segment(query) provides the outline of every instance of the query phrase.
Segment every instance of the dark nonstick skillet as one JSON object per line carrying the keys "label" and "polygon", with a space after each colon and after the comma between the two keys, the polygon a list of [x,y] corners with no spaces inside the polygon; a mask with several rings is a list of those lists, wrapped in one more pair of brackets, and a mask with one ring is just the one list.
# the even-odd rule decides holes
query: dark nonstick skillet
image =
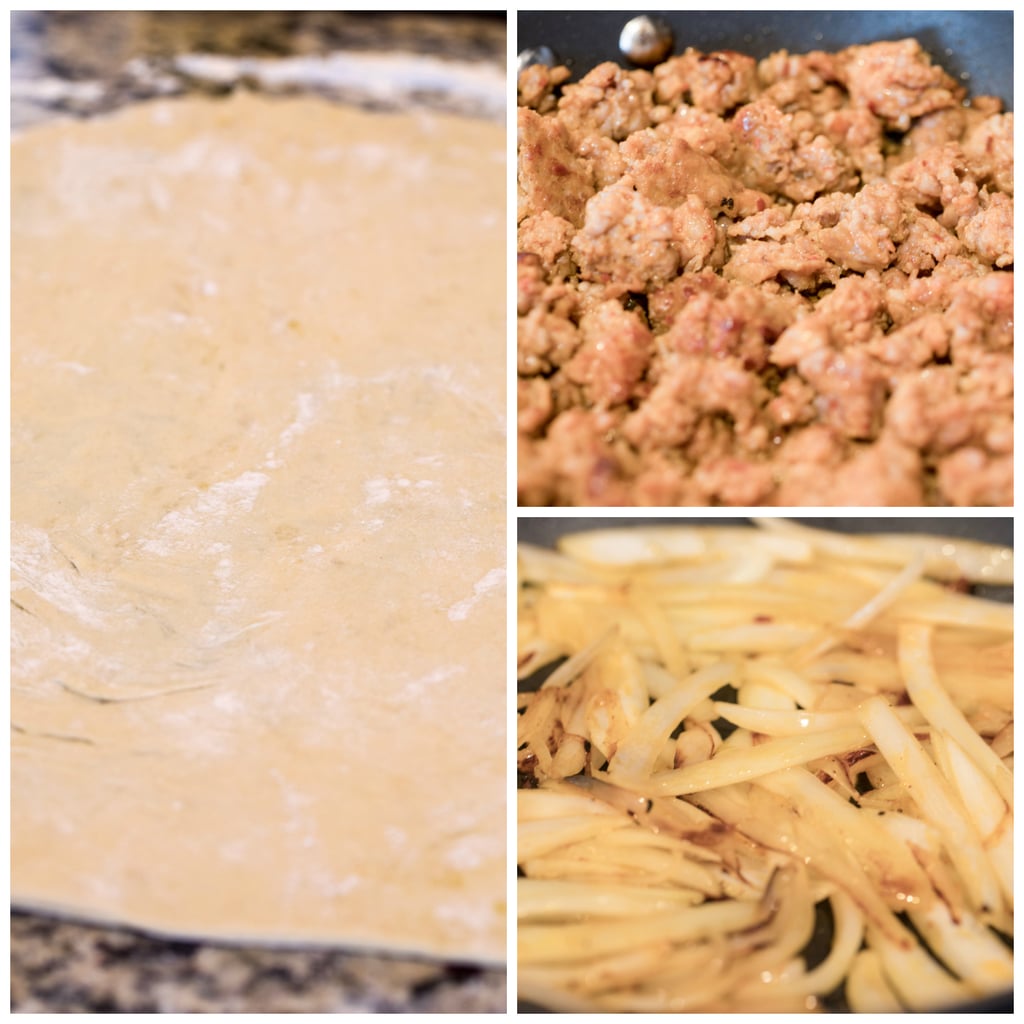
{"label": "dark nonstick skillet", "polygon": [[1009,11],[829,11],[603,12],[521,12],[518,17],[518,50],[546,46],[579,77],[598,62],[611,60],[628,65],[618,50],[618,38],[624,24],[639,13],[649,13],[665,21],[674,30],[674,53],[681,53],[688,45],[701,50],[732,49],[760,58],[782,48],[796,54],[812,50],[835,50],[857,43],[913,37],[952,75],[962,79],[972,95],[996,95],[1011,109],[1013,97],[1013,13]]}
{"label": "dark nonstick skillet", "polygon": [[[1008,517],[950,519],[933,517],[917,518],[842,517],[797,520],[822,528],[851,533],[888,532],[919,532],[971,538],[1001,545],[1014,546],[1013,519]],[[748,520],[687,516],[675,518],[637,517],[633,518],[523,517],[518,521],[518,537],[520,541],[553,548],[559,537],[566,533],[595,528],[649,524],[743,524]],[[1009,992],[1002,996],[992,997],[966,1005],[950,1008],[949,1013],[1013,1013],[1013,993]],[[980,591],[983,596],[998,600],[1013,601],[1012,588],[985,588]],[[827,946],[828,936],[822,933],[816,933],[809,948],[812,954],[819,943],[822,955]],[[544,1012],[542,1007],[521,1003],[520,1012]],[[840,1004],[835,1009],[844,1009]]]}
{"label": "dark nonstick skillet", "polygon": [[[813,50],[835,50],[858,43],[914,37],[947,72],[963,81],[971,95],[996,95],[1008,110],[1013,106],[1013,13],[1008,11],[838,11],[634,12],[520,12],[517,21],[517,48],[520,53],[527,48],[549,47],[557,62],[569,66],[574,81],[599,62],[610,60],[630,67],[617,46],[625,22],[643,12],[659,17],[673,29],[675,55],[689,46],[702,50],[733,49],[760,58],[782,48],[797,53]],[[919,529],[1012,544],[1012,519],[887,520],[846,518],[818,521],[828,528],[851,531]],[[550,545],[559,534],[591,525],[589,520],[520,518],[520,539]],[[949,1009],[953,1012],[1013,1012],[1013,995],[1008,994]],[[523,1004],[519,1010],[534,1013],[542,1008]],[[1010,600],[1010,593],[985,595]],[[607,526],[616,520],[601,520]]]}

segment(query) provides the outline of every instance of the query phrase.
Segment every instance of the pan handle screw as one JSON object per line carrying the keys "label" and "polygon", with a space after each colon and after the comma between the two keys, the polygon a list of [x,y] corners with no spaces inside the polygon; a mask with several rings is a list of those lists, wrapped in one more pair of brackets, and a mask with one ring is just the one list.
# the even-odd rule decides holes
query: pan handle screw
{"label": "pan handle screw", "polygon": [[541,64],[550,67],[555,67],[558,61],[554,52],[547,46],[525,48],[518,54],[517,63],[517,74],[521,74],[527,67],[537,64]]}
{"label": "pan handle screw", "polygon": [[665,21],[646,15],[642,15],[629,20],[622,29],[619,40],[619,48],[624,57],[635,64],[644,67],[651,67],[663,61],[672,51],[674,40],[672,29]]}

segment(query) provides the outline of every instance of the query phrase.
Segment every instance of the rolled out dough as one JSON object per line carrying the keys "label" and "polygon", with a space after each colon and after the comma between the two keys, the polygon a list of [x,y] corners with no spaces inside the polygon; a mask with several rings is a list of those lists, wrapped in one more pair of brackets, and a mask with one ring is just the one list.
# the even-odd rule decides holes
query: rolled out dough
{"label": "rolled out dough", "polygon": [[96,121],[34,128],[12,144],[13,296],[12,419],[12,767],[13,897],[16,905],[190,937],[342,945],[498,963],[505,958],[505,438],[504,131],[494,123],[435,115],[369,114],[310,99],[239,98],[148,103]]}

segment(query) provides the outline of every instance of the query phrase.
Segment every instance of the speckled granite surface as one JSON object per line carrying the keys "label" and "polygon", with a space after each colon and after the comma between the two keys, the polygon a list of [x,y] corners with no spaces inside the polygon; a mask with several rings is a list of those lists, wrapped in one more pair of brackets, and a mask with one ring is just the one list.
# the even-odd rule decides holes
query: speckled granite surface
{"label": "speckled granite surface", "polygon": [[[166,941],[128,931],[63,921],[15,911],[11,928],[11,1010],[20,1013],[174,1012],[335,1013],[404,1012],[437,1013],[497,1013],[506,1011],[505,970],[339,951],[230,947],[216,944]],[[262,58],[395,51],[505,68],[505,18],[497,15],[349,14],[331,12],[175,13],[15,12],[12,16],[12,126],[20,128],[58,114],[88,117],[140,99],[196,91],[227,91],[240,83],[202,81],[184,72],[176,59],[182,53]],[[409,101],[468,112],[448,97],[421,93]]]}
{"label": "speckled granite surface", "polygon": [[160,940],[122,930],[91,927],[17,912],[12,919],[12,1012],[139,1012],[363,1013],[378,1012],[463,1013],[501,1012],[505,1011],[505,972],[477,967],[329,951],[256,949]]}
{"label": "speckled granite surface", "polygon": [[[260,82],[245,68],[210,73],[210,58],[243,59],[257,62],[324,58],[341,54],[363,57],[369,54],[397,53],[444,61],[450,68],[486,68],[504,73],[506,38],[504,14],[477,14],[288,12],[13,12],[11,23],[11,125],[19,129],[56,114],[85,116],[106,111],[136,100],[194,92],[221,93],[239,87],[292,91],[296,85]],[[363,94],[354,83],[320,80],[300,87],[366,106],[390,107],[415,104],[462,113],[476,113],[477,99],[428,82],[420,75],[408,90],[384,97]],[[201,54],[207,61],[189,62],[182,57]]]}

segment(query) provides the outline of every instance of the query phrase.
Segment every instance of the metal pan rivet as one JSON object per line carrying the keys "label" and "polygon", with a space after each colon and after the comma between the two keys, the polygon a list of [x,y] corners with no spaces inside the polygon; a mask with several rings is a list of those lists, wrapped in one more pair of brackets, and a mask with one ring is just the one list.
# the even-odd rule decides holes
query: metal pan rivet
{"label": "metal pan rivet", "polygon": [[525,48],[518,54],[517,63],[517,74],[521,74],[527,67],[537,64],[553,67],[558,63],[555,53],[547,46]]}
{"label": "metal pan rivet", "polygon": [[650,67],[662,61],[671,53],[674,42],[672,28],[663,20],[646,15],[641,15],[630,20],[622,29],[619,40],[619,48],[624,57],[636,65]]}

